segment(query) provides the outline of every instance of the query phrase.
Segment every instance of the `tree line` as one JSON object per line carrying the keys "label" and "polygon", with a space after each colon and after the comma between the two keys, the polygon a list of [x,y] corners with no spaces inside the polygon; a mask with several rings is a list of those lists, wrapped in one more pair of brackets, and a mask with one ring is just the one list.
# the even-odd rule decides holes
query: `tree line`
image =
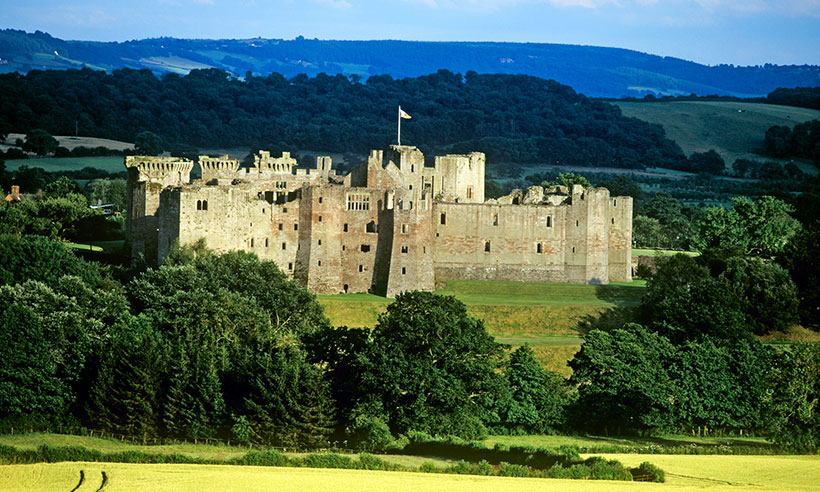
{"label": "tree line", "polygon": [[588,98],[554,81],[525,75],[481,74],[470,71],[463,75],[443,70],[428,75],[398,79],[383,74],[366,78],[319,74],[312,78],[302,74],[287,78],[277,73],[239,80],[218,69],[195,70],[185,76],[166,74],[160,80],[148,70],[121,69],[110,74],[86,69],[62,71],[32,71],[25,75],[16,73],[0,74],[0,133],[41,129],[53,134],[73,134],[78,127],[81,134],[130,141],[149,130],[163,139],[168,150],[184,151],[196,148],[234,148],[238,146],[276,150],[308,149],[336,153],[353,152],[364,155],[371,148],[383,148],[395,141],[396,107],[400,104],[414,118],[404,125],[405,142],[417,145],[426,153],[483,151],[491,160],[509,162],[544,162],[569,165],[639,168],[647,166],[676,167],[675,162],[687,160],[678,146],[665,137],[662,127],[624,116],[616,106]]}
{"label": "tree line", "polygon": [[[813,432],[820,422],[815,403],[818,397],[820,350],[815,343],[779,352],[761,344],[754,335],[784,329],[800,320],[806,326],[819,326],[820,229],[816,225],[790,231],[770,229],[769,219],[746,223],[747,242],[708,241],[698,259],[680,255],[660,262],[639,307],[613,309],[583,323],[584,343],[570,363],[574,375],[566,380],[541,368],[527,345],[513,350],[497,343],[457,299],[418,291],[400,294],[371,329],[331,327],[314,295],[286,278],[276,266],[244,251],[216,255],[200,244],[176,248],[159,269],[110,265],[80,259],[62,242],[41,231],[4,230],[0,237],[0,420],[3,426],[80,425],[138,437],[208,438],[299,447],[319,447],[335,441],[366,450],[380,450],[412,435],[451,435],[473,440],[492,433],[602,432],[618,434],[680,431],[765,433],[782,446],[799,452],[816,450],[820,441]],[[713,215],[713,224],[732,224],[771,208],[771,199],[735,203],[737,217]],[[5,215],[21,203],[2,204]],[[716,231],[716,239],[741,235]],[[769,235],[787,238],[768,243]],[[62,193],[56,186],[45,195]]]}

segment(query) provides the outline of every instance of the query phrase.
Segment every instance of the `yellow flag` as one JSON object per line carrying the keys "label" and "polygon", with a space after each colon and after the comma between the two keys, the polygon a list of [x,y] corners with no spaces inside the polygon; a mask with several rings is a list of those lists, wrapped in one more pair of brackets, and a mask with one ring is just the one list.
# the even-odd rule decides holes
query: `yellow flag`
{"label": "yellow flag", "polygon": [[404,119],[411,119],[411,116],[400,108],[399,109],[399,113],[401,118]]}

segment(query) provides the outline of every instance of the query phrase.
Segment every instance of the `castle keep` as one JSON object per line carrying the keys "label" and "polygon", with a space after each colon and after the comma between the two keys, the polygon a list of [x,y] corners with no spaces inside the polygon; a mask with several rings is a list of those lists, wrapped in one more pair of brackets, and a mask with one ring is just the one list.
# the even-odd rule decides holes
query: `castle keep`
{"label": "castle keep", "polygon": [[175,241],[187,245],[203,238],[214,251],[245,250],[277,263],[280,269],[316,293],[369,292],[392,297],[405,290],[434,290],[436,279],[593,283],[631,280],[631,197],[610,197],[607,188],[556,187],[545,194],[539,186],[494,200],[484,200],[484,154],[436,156],[433,167],[426,167],[423,154],[414,146],[393,146],[387,151],[371,151],[368,159],[344,177],[337,176],[329,157],[318,157],[315,169],[296,169],[296,162],[286,151],[280,158],[261,151],[250,168],[240,168],[237,159],[200,157],[201,179],[189,182],[194,163],[180,158],[129,156],[124,160],[128,171],[128,241],[133,259],[143,255],[149,264],[160,264]]}

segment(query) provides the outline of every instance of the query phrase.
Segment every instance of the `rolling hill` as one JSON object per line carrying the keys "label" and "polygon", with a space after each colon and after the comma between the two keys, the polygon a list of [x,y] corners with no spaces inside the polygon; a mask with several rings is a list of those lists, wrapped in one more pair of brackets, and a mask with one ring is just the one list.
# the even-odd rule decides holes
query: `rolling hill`
{"label": "rolling hill", "polygon": [[820,67],[763,65],[745,67],[729,65],[707,66],[680,59],[615,48],[538,43],[466,42],[430,42],[383,40],[365,41],[344,41],[297,38],[293,40],[253,38],[220,40],[161,38],[114,42],[66,41],[39,31],[34,33],[8,29],[0,31],[0,72],[79,68],[87,67],[109,71],[121,68],[148,69],[158,74],[169,73],[185,74],[197,68],[220,68],[241,78],[248,72],[264,76],[274,72],[290,77],[302,73],[313,76],[323,72],[331,75],[342,74],[363,79],[382,74],[403,78],[431,73],[443,68],[456,72],[526,74],[554,80],[573,87],[577,92],[592,97],[621,97],[625,96],[711,94],[750,97],[762,96],[777,88],[820,85]]}
{"label": "rolling hill", "polygon": [[[675,101],[649,102],[615,101],[625,116],[634,117],[645,121],[663,126],[666,136],[677,143],[687,156],[695,152],[704,152],[714,148],[729,166],[738,158],[787,162],[789,161],[760,156],[754,152],[762,147],[766,130],[774,125],[793,126],[799,123],[820,118],[820,110],[809,109],[760,103],[723,101]],[[810,166],[800,166],[810,171],[817,172]]]}

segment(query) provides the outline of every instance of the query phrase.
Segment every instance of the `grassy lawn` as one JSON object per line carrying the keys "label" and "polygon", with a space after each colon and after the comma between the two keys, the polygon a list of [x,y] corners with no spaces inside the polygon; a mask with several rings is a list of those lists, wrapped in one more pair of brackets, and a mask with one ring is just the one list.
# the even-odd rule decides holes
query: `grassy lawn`
{"label": "grassy lawn", "polygon": [[124,246],[124,240],[113,240],[109,241],[92,241],[89,243],[81,243],[67,242],[68,246],[75,249],[84,250],[89,250],[97,252],[116,253],[121,253]]}
{"label": "grassy lawn", "polygon": [[[605,285],[456,281],[446,280],[438,282],[445,285],[435,293],[442,295],[452,295],[464,302],[470,314],[482,320],[490,333],[501,343],[517,346],[527,343],[533,347],[536,357],[545,368],[566,376],[571,372],[565,363],[575,355],[581,344],[577,327],[578,322],[613,306],[633,306],[638,305],[645,288],[645,281],[637,280],[631,283],[614,283]],[[384,312],[392,300],[368,294],[350,294],[317,297],[334,326],[365,327],[375,326],[379,314]]]}

